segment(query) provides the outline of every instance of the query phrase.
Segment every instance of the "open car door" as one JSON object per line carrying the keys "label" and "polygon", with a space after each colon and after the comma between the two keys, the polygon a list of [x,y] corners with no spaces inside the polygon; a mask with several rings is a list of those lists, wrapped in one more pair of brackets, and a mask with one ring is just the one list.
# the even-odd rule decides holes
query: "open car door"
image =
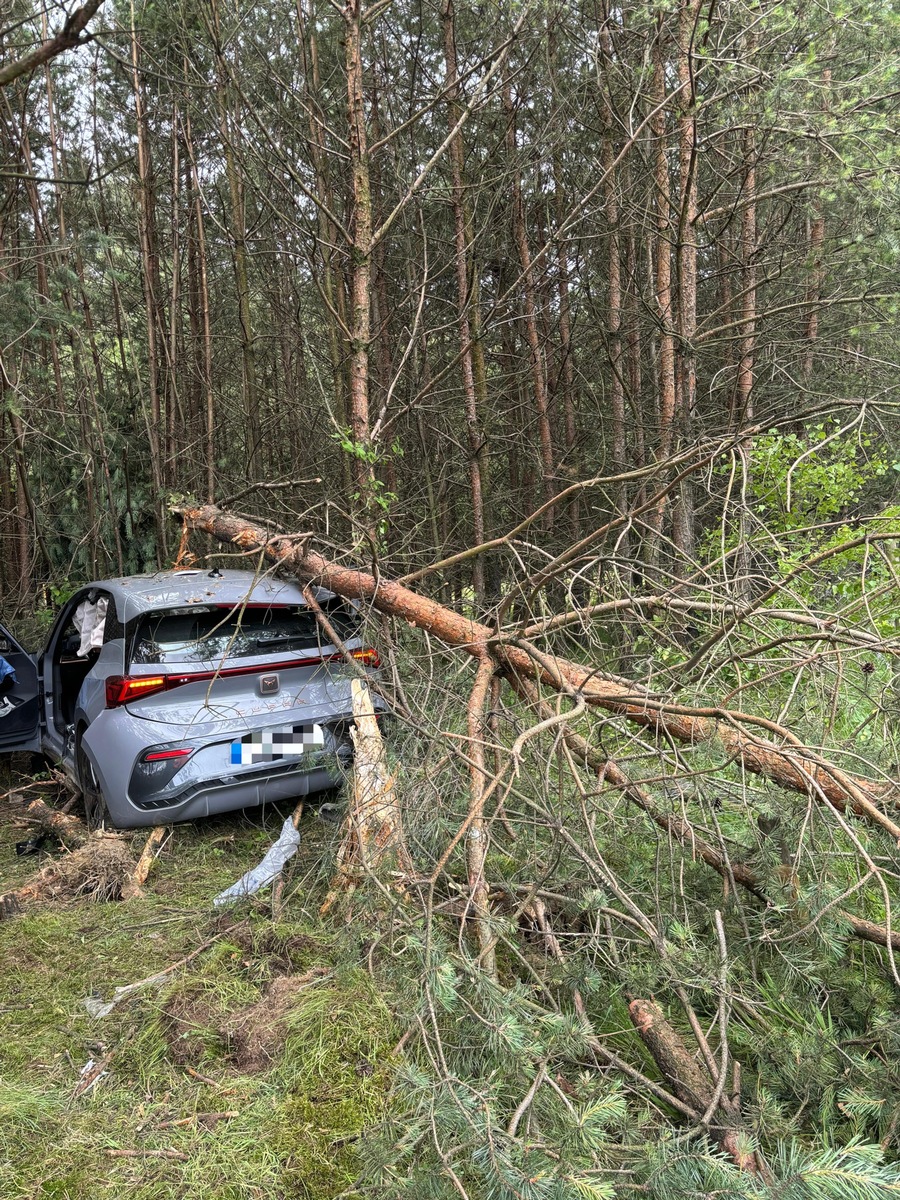
{"label": "open car door", "polygon": [[38,673],[36,659],[24,651],[7,630],[0,624],[0,654],[15,670],[17,682],[7,697],[13,705],[13,709],[0,717],[0,753],[19,751],[36,751],[40,749],[40,718]]}

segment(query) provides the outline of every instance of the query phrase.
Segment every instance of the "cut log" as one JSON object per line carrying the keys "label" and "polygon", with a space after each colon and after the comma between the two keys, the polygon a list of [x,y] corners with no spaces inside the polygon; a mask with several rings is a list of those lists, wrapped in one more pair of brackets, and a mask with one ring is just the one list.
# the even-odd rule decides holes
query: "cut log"
{"label": "cut log", "polygon": [[[850,774],[800,743],[790,731],[766,719],[732,710],[684,706],[658,697],[639,685],[563,659],[553,658],[555,671],[592,704],[657,732],[663,738],[690,744],[718,742],[727,757],[740,762],[744,769],[842,811],[847,808],[886,831],[895,841],[900,842],[900,827],[882,808],[892,796],[894,787]],[[306,583],[314,582],[346,598],[362,600],[381,612],[419,627],[440,641],[480,658],[488,648],[507,671],[558,688],[554,673],[544,668],[525,650],[496,635],[494,631],[394,581],[330,561],[311,546],[311,538],[272,534],[262,527],[211,505],[173,509],[186,525],[247,551],[257,551]],[[752,727],[765,729],[775,740],[751,732]]]}

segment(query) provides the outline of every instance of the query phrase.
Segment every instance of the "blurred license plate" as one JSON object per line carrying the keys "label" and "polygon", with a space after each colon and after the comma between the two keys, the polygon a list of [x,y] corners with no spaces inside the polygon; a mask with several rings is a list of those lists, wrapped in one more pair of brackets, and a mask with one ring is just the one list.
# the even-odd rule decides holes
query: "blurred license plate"
{"label": "blurred license plate", "polygon": [[255,731],[231,743],[231,764],[236,765],[248,765],[300,758],[308,751],[321,748],[324,744],[324,732],[321,725],[307,724]]}

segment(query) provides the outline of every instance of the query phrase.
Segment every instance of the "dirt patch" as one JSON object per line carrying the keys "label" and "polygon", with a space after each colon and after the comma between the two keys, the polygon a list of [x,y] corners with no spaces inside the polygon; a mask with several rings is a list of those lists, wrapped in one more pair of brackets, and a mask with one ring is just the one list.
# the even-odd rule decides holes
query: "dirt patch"
{"label": "dirt patch", "polygon": [[233,1017],[226,1032],[229,1048],[229,1055],[237,1067],[245,1073],[261,1072],[272,1066],[286,1036],[286,1017],[295,1002],[297,995],[315,980],[329,973],[329,967],[317,967],[301,975],[282,975],[275,978],[260,1001]]}
{"label": "dirt patch", "polygon": [[220,933],[242,953],[248,963],[257,962],[266,967],[268,973],[272,975],[288,974],[305,965],[310,954],[321,950],[321,945],[315,938],[304,934],[283,935],[269,925],[261,926],[252,924],[245,919],[237,921],[226,915],[212,924],[212,932]]}
{"label": "dirt patch", "polygon": [[199,986],[178,991],[169,996],[160,1014],[161,1031],[168,1047],[169,1057],[180,1066],[198,1066],[211,1055],[220,1054],[224,1051],[225,1045],[219,1029],[225,1017],[222,1007],[211,993]]}

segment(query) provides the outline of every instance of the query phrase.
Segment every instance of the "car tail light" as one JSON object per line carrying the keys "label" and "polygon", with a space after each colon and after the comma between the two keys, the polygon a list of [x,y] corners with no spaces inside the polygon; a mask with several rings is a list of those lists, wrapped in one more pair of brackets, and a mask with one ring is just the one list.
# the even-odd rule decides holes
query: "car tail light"
{"label": "car tail light", "polygon": [[114,708],[128,703],[139,698],[155,694],[166,689],[167,685],[167,676],[144,676],[132,677],[114,676],[107,679],[105,687],[107,708]]}
{"label": "car tail light", "polygon": [[[300,667],[344,661],[341,653],[319,655],[279,662],[192,672],[154,676],[115,676],[107,678],[105,687],[107,708],[113,708],[191,683],[211,682],[219,679],[288,670]],[[380,658],[375,648],[365,648],[351,652],[351,656],[365,667],[376,668],[380,666]]]}
{"label": "car tail light", "polygon": [[371,648],[366,648],[351,652],[351,657],[358,661],[365,667],[378,668],[381,664],[380,657],[375,649]]}
{"label": "car tail light", "polygon": [[135,763],[129,784],[129,794],[131,799],[137,803],[145,804],[156,793],[170,784],[193,753],[195,748],[186,746],[160,746],[154,749],[147,750]]}

